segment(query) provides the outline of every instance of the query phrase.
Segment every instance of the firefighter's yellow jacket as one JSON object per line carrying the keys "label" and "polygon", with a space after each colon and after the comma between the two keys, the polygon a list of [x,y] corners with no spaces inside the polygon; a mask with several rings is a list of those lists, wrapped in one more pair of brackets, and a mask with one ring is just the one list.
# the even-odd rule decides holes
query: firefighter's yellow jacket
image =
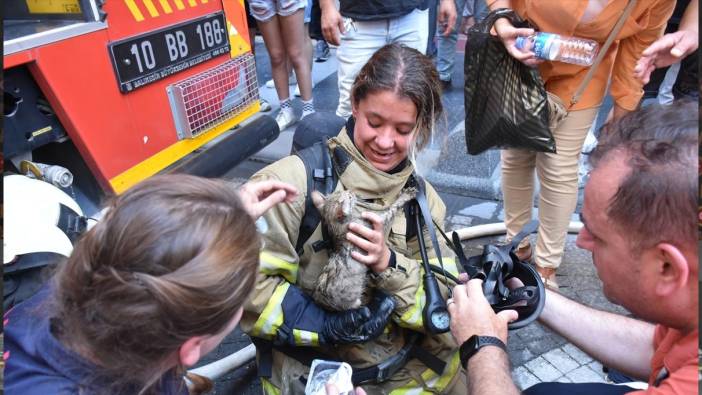
{"label": "firefighter's yellow jacket", "polygon": [[[278,204],[265,214],[264,244],[260,257],[260,271],[252,297],[246,306],[241,326],[250,336],[270,340],[282,336],[295,346],[306,347],[309,352],[321,351],[349,363],[356,369],[378,364],[399,351],[405,343],[409,330],[425,332],[422,318],[425,296],[422,281],[423,272],[416,237],[405,241],[406,219],[402,212],[398,213],[392,222],[388,242],[396,257],[396,266],[388,269],[375,278],[375,284],[394,297],[396,305],[391,322],[380,337],[363,344],[320,346],[313,326],[305,325],[305,314],[294,308],[299,290],[310,296],[315,287],[317,278],[328,259],[327,250],[313,251],[311,244],[323,238],[320,225],[305,244],[302,257],[294,251],[304,210],[308,176],[302,161],[298,156],[288,156],[266,167],[253,176],[252,180],[277,179],[293,185],[301,192],[294,202]],[[398,394],[411,393],[448,393],[457,390],[459,394],[466,389],[453,388],[461,369],[456,345],[449,332],[439,335],[426,335],[420,346],[447,363],[442,375],[438,375],[418,360],[412,359],[390,379],[380,384],[362,385],[370,393]],[[410,163],[401,171],[391,174],[377,170],[361,155],[344,128],[338,136],[328,141],[329,150],[344,149],[352,160],[340,176],[336,188],[351,189],[361,198],[386,207],[393,203],[413,172],[413,167]],[[262,380],[265,393],[296,393],[295,387],[300,388],[297,376],[306,377],[310,368],[281,353],[273,351],[272,377]],[[426,193],[433,219],[443,226],[445,213],[445,206],[433,188],[427,182]],[[443,264],[448,272],[457,275],[456,265],[451,252],[441,240]],[[437,264],[431,243],[426,242],[431,263]],[[444,298],[447,291],[442,275],[437,275]]]}

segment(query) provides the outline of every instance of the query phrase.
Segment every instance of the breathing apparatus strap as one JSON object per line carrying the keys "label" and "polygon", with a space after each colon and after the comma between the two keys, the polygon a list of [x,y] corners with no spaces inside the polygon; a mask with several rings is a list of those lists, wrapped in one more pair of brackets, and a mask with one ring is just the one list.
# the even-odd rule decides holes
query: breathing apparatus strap
{"label": "breathing apparatus strap", "polygon": [[[426,188],[424,180],[415,175],[412,176],[416,178],[417,189],[416,200],[418,204],[421,215],[425,225],[428,229],[434,251],[437,259],[443,272],[445,272],[440,249],[435,230],[434,224],[426,197]],[[417,237],[423,237],[423,233],[421,229],[417,229]],[[428,262],[425,262],[426,266],[425,268],[428,273],[429,271]],[[449,297],[451,297],[451,289],[448,287]]]}
{"label": "breathing apparatus strap", "polygon": [[510,246],[512,248],[517,248],[521,241],[530,234],[536,231],[539,223],[538,220],[533,220],[524,225],[524,226],[520,232],[511,239]]}
{"label": "breathing apparatus strap", "polygon": [[[382,383],[391,377],[412,358],[418,359],[438,375],[442,375],[447,363],[419,346],[424,335],[413,331],[408,331],[405,345],[395,354],[377,364],[362,368],[354,368],[352,379],[353,385],[360,385],[366,383]],[[272,351],[275,350],[282,353],[306,366],[311,366],[313,359],[322,359],[336,362],[336,358],[314,348],[275,345],[271,342],[260,338],[252,337],[252,341],[256,346],[258,354],[258,377],[271,377],[273,361]]]}
{"label": "breathing apparatus strap", "polygon": [[[525,314],[531,314],[542,303],[543,293],[538,285],[527,285],[509,290],[504,281],[512,277],[522,278],[526,273],[538,277],[534,269],[524,262],[520,262],[514,251],[523,239],[535,231],[538,226],[538,220],[533,220],[525,225],[521,231],[513,237],[510,243],[501,246],[490,244],[485,245],[481,254],[467,258],[461,246],[461,241],[456,231],[452,232],[452,243],[447,243],[452,246],[462,267],[471,278],[478,278],[483,280],[483,292],[494,311],[498,312],[507,309],[516,310],[521,318]],[[524,326],[526,321],[517,320],[509,325],[510,330]]]}
{"label": "breathing apparatus strap", "polygon": [[[294,155],[298,156],[304,164],[307,176],[307,189],[304,214],[301,220],[297,241],[295,247],[296,252],[300,257],[304,252],[304,246],[321,222],[321,215],[314,205],[311,196],[312,191],[316,190],[327,196],[335,190],[340,177],[353,160],[343,148],[337,147],[330,154],[327,142],[327,138],[323,137],[320,141],[313,145],[295,152]],[[332,240],[329,236],[326,226],[322,226],[322,239],[312,243],[313,252],[318,252],[324,249],[331,249]]]}

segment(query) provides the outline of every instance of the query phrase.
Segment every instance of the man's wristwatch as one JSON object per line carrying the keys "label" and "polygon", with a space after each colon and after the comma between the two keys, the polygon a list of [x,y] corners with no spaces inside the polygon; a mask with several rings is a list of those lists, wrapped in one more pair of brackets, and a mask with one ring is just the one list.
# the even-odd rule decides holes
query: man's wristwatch
{"label": "man's wristwatch", "polygon": [[473,335],[461,345],[459,351],[461,363],[463,367],[467,367],[467,363],[470,358],[477,353],[479,349],[485,346],[497,346],[506,352],[506,345],[501,340],[496,337],[488,336],[483,336]]}

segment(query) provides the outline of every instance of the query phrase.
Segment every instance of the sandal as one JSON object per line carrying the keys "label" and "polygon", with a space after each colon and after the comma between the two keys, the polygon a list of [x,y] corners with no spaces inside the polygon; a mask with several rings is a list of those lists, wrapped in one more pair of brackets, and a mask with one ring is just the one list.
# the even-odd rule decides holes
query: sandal
{"label": "sandal", "polygon": [[515,254],[520,261],[530,264],[534,264],[534,257],[533,250],[530,242],[524,246],[520,247],[519,247],[515,250]]}
{"label": "sandal", "polygon": [[556,280],[556,268],[547,268],[536,265],[536,269],[540,276],[543,282],[544,286],[552,290],[558,290],[559,286]]}

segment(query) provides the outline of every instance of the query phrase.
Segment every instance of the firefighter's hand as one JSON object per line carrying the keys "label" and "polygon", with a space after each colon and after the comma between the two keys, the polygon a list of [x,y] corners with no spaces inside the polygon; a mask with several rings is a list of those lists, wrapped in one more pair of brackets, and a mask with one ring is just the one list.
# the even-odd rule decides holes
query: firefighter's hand
{"label": "firefighter's hand", "polygon": [[345,30],[343,18],[334,5],[331,5],[322,9],[321,23],[322,27],[322,31],[324,38],[328,43],[336,46],[340,45],[340,35],[345,34]]}
{"label": "firefighter's hand", "polygon": [[438,24],[442,29],[442,35],[446,37],[450,34],[454,27],[457,18],[457,14],[455,5],[454,0],[439,0],[438,17]]}
{"label": "firefighter's hand", "polygon": [[380,335],[390,320],[390,316],[395,307],[395,303],[392,297],[380,291],[376,290],[374,298],[370,304],[357,309],[334,313],[328,313],[323,326],[321,334],[323,342],[327,344],[339,344],[362,343],[374,339]]}
{"label": "firefighter's hand", "polygon": [[267,180],[263,181],[248,182],[239,188],[239,195],[246,211],[255,219],[259,217],[266,211],[276,204],[285,201],[289,203],[293,201],[298,195],[297,189],[293,186],[284,182],[275,180]]}
{"label": "firefighter's hand", "polygon": [[351,256],[356,260],[364,264],[375,273],[381,273],[388,267],[391,255],[390,250],[385,241],[384,232],[384,220],[378,215],[371,212],[364,212],[361,217],[370,222],[373,228],[369,228],[359,223],[350,223],[347,238],[350,242],[361,250],[366,254],[356,251],[352,251]]}
{"label": "firefighter's hand", "polygon": [[513,310],[505,310],[496,314],[484,296],[482,288],[482,280],[474,279],[465,284],[461,284],[454,287],[452,298],[447,301],[447,307],[451,318],[450,325],[452,334],[457,344],[461,344],[473,335],[497,337],[507,344],[508,323],[518,318],[517,312]]}

